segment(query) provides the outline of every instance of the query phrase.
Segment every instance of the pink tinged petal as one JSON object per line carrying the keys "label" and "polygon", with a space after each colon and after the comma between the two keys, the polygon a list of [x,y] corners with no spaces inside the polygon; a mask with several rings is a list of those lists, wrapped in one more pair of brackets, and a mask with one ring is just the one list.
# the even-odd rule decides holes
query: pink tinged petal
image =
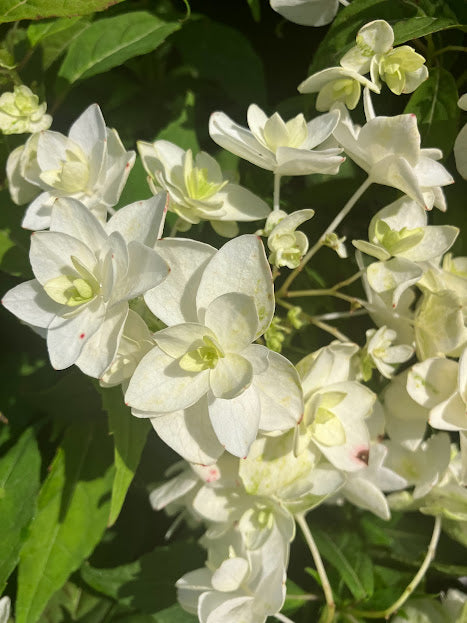
{"label": "pink tinged petal", "polygon": [[287,147],[278,147],[276,154],[278,165],[275,172],[281,175],[306,175],[315,173],[330,174],[337,174],[339,170],[340,165],[344,162],[345,158],[339,155],[343,151],[339,148],[333,148],[321,151],[312,151]]}
{"label": "pink tinged petal", "polygon": [[229,220],[245,222],[266,218],[270,212],[269,205],[250,191],[236,184],[228,184],[216,195],[222,203],[224,209]]}
{"label": "pink tinged petal", "polygon": [[126,151],[116,131],[107,129],[106,155],[101,170],[99,178],[95,181],[96,190],[101,198],[100,200],[107,206],[113,206],[117,204],[130,172],[136,159],[136,155],[134,151]]}
{"label": "pink tinged petal", "polygon": [[161,234],[165,220],[167,193],[162,192],[157,195],[146,200],[133,203],[117,211],[109,220],[106,225],[106,230],[109,234],[114,231],[118,231],[128,243],[132,241],[136,241],[149,247],[153,248]]}
{"label": "pink tinged petal", "polygon": [[254,298],[259,320],[259,328],[254,338],[261,336],[271,322],[274,312],[274,298],[272,276],[261,239],[253,235],[244,235],[228,242],[213,256],[206,266],[202,275],[196,297],[196,304],[199,320],[202,321],[206,309],[213,300],[226,293],[236,292],[245,294]]}
{"label": "pink tinged petal", "polygon": [[242,458],[247,456],[250,446],[257,436],[260,414],[260,401],[256,390],[251,386],[236,398],[228,400],[215,398],[212,394],[208,395],[208,406],[209,414],[214,431],[219,441],[227,451],[234,455]]}
{"label": "pink tinged petal", "polygon": [[204,322],[213,332],[216,336],[222,348],[226,352],[240,352],[253,342],[258,331],[258,316],[254,299],[250,296],[236,292],[230,292],[222,295],[212,301],[209,305],[206,310]]}
{"label": "pink tinged petal", "polygon": [[229,592],[237,590],[246,578],[249,572],[249,565],[246,559],[239,557],[226,559],[214,573],[211,580],[213,588],[218,591]]}
{"label": "pink tinged petal", "polygon": [[105,317],[99,329],[87,340],[82,349],[80,354],[75,363],[83,373],[94,378],[99,378],[112,362],[117,352],[120,339],[128,312],[128,304],[125,302],[113,306],[107,309]]}
{"label": "pink tinged petal", "polygon": [[302,149],[312,149],[323,143],[328,138],[329,138],[339,122],[340,114],[339,110],[334,110],[330,112],[319,116],[312,120],[307,124],[308,132],[308,139],[301,146]]}
{"label": "pink tinged petal", "polygon": [[209,390],[209,370],[204,370],[200,372],[189,372],[181,368],[179,363],[156,346],[143,357],[132,377],[124,399],[127,404],[140,410],[151,412],[146,415],[151,418],[155,413],[168,413],[189,407],[195,403]]}
{"label": "pink tinged petal", "polygon": [[[40,133],[37,145],[37,160],[40,170],[43,171],[60,168],[62,160],[66,160],[66,149],[68,141],[66,137],[57,132],[51,131],[45,131]],[[41,180],[39,184],[45,189],[49,186]]]}
{"label": "pink tinged petal", "polygon": [[63,274],[78,274],[73,265],[71,257],[76,257],[88,270],[92,271],[96,263],[96,257],[86,244],[66,234],[48,231],[46,232],[37,232],[33,234],[31,240],[30,259],[32,268],[35,275],[39,282],[44,285],[47,281]]}
{"label": "pink tinged petal", "polygon": [[359,133],[358,140],[360,148],[363,152],[367,153],[370,161],[374,164],[390,155],[395,155],[406,160],[411,166],[415,166],[420,156],[420,136],[417,125],[416,115],[406,114],[393,117],[376,117],[363,126]]}
{"label": "pink tinged petal", "polygon": [[52,206],[56,198],[47,192],[43,192],[31,202],[25,212],[22,223],[22,227],[33,231],[37,231],[47,229],[50,225]]}
{"label": "pink tinged petal", "polygon": [[126,277],[126,290],[121,292],[125,299],[128,300],[141,295],[161,283],[167,276],[169,272],[169,268],[167,264],[155,250],[136,241],[128,243],[128,271]]}
{"label": "pink tinged petal", "polygon": [[254,597],[239,595],[236,593],[229,595],[220,594],[216,592],[209,592],[202,595],[199,600],[198,613],[200,623],[263,623],[263,618],[260,619],[258,614],[255,610]]}
{"label": "pink tinged petal", "polygon": [[443,165],[428,157],[421,156],[419,159],[417,164],[414,169],[415,174],[418,180],[419,185],[422,187],[442,186],[454,183],[454,179],[445,168]]}
{"label": "pink tinged petal", "polygon": [[47,345],[52,366],[56,369],[64,369],[75,363],[87,341],[98,331],[105,318],[105,306],[101,298],[97,297],[77,310],[73,316],[66,318],[56,316],[49,325],[47,335]]}
{"label": "pink tinged petal", "polygon": [[225,149],[246,160],[262,168],[273,171],[276,165],[276,161],[272,152],[259,142],[250,131],[232,121],[228,116],[221,112],[216,112],[211,115],[209,122],[209,133],[213,141]]}
{"label": "pink tinged petal", "polygon": [[[259,424],[260,429],[264,431],[285,431],[295,426],[300,420],[304,412],[303,395],[298,372],[290,362],[280,354],[269,351],[269,366],[265,371],[253,377],[253,384],[258,393],[261,406],[261,416]],[[242,353],[248,358],[247,352]]]}
{"label": "pink tinged petal", "polygon": [[87,245],[93,251],[98,251],[105,242],[107,238],[107,234],[101,224],[91,212],[78,200],[71,198],[64,198],[55,200],[52,211],[50,230],[66,234],[73,237]]}
{"label": "pink tinged petal", "polygon": [[35,326],[46,328],[57,314],[62,311],[63,307],[51,299],[46,293],[38,281],[34,279],[20,284],[7,292],[2,299],[3,306],[18,317],[22,321]]}
{"label": "pink tinged petal", "polygon": [[210,329],[203,325],[195,323],[184,323],[179,325],[175,325],[159,331],[154,335],[157,344],[162,351],[173,358],[179,358],[189,351],[204,345],[203,337],[207,336],[216,339],[216,337]]}
{"label": "pink tinged petal", "polygon": [[214,463],[224,451],[213,430],[209,417],[206,398],[202,397],[197,403],[183,410],[173,412],[168,414],[151,417],[151,424],[158,435],[163,441],[188,462],[206,465]]}
{"label": "pink tinged petal", "polygon": [[185,239],[164,239],[157,242],[156,249],[160,256],[166,261],[170,268],[170,273],[161,284],[147,292],[144,296],[145,301],[151,311],[168,326],[186,322],[197,322],[197,316],[195,302],[199,284],[205,267],[217,250],[209,245],[197,241]]}
{"label": "pink tinged petal", "polygon": [[253,376],[252,366],[249,361],[240,355],[235,353],[226,353],[226,355],[218,360],[216,367],[211,371],[209,380],[211,391],[216,398],[227,400],[233,399],[241,394],[250,386]]}

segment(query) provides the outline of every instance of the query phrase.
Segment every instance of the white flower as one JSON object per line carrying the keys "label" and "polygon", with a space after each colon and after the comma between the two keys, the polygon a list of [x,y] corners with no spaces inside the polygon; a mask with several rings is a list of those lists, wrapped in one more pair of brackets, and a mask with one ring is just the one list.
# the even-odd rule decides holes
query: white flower
{"label": "white flower", "polygon": [[286,123],[277,112],[268,118],[258,106],[251,104],[247,113],[249,129],[238,125],[222,112],[216,112],[211,115],[209,125],[210,136],[220,146],[262,168],[272,171],[278,175],[305,175],[315,173],[336,174],[344,159],[339,156],[341,150],[335,147],[315,149],[330,137],[338,122],[340,112],[334,111],[320,116],[307,123],[301,113]]}
{"label": "white flower", "polygon": [[[464,179],[467,179],[467,124],[464,124],[457,137],[454,146],[454,153],[457,170]],[[463,110],[467,110],[467,92],[458,100],[458,106]]]}
{"label": "white flower", "polygon": [[5,307],[27,323],[47,330],[47,345],[52,365],[57,369],[64,369],[75,363],[88,375],[98,378],[114,359],[123,327],[128,314],[128,301],[160,283],[168,273],[168,266],[155,251],[145,244],[150,228],[156,237],[164,216],[165,195],[153,199],[128,206],[119,211],[104,227],[85,206],[73,199],[63,199],[56,202],[52,212],[50,231],[33,233],[31,243],[30,260],[36,279],[23,283],[9,291],[2,300]]}
{"label": "white flower", "polygon": [[316,103],[316,109],[321,112],[327,111],[333,106],[335,102],[343,102],[349,110],[353,110],[357,105],[359,101],[362,87],[366,87],[376,93],[380,92],[379,87],[360,74],[353,70],[340,67],[334,67],[325,69],[310,76],[297,87],[300,93],[311,93],[318,92]]}
{"label": "white flower", "polygon": [[101,222],[105,222],[108,208],[113,206],[117,203],[135,159],[135,153],[124,148],[116,131],[107,128],[98,105],[93,104],[74,122],[67,137],[57,132],[45,131],[31,136],[24,146],[20,146],[11,153],[8,159],[7,166],[10,193],[14,202],[20,205],[34,199],[27,209],[22,223],[24,228],[36,230],[49,228],[52,205],[56,198],[71,197],[82,202]]}
{"label": "white flower", "polygon": [[5,134],[12,134],[33,133],[48,129],[52,122],[52,117],[45,113],[47,106],[46,102],[39,104],[39,98],[25,85],[15,86],[13,92],[5,92],[0,97],[0,130]]}
{"label": "white flower", "polygon": [[5,596],[0,599],[0,623],[8,623],[9,618],[10,614],[11,601],[9,597]]}
{"label": "white flower", "polygon": [[[361,128],[353,124],[346,109],[341,107],[341,119],[334,132],[334,136],[354,162],[368,173],[371,182],[391,186],[400,190],[423,207],[430,209],[433,205],[432,201],[438,197],[439,187],[453,183],[453,179],[444,167],[436,161],[442,157],[442,153],[436,149],[421,149],[416,116],[411,114],[400,115],[392,117],[374,117]],[[423,195],[429,192],[430,197]]]}
{"label": "white flower", "polygon": [[140,141],[138,147],[144,166],[150,177],[150,185],[155,193],[162,188],[169,192],[170,200],[167,207],[188,224],[199,223],[202,219],[209,220],[217,232],[228,237],[233,237],[239,233],[235,221],[251,221],[265,218],[270,210],[266,203],[248,190],[223,178],[221,169],[215,160],[205,152],[199,152],[194,159],[191,150],[185,151],[166,140],[159,140],[152,144]]}
{"label": "white flower", "polygon": [[367,342],[363,352],[362,365],[363,380],[367,381],[371,378],[372,368],[376,367],[381,374],[387,378],[391,378],[398,364],[402,363],[408,360],[412,357],[414,350],[411,346],[402,344],[400,345],[392,346],[392,342],[396,340],[397,336],[396,332],[384,326],[377,330],[371,329],[366,331]]}
{"label": "white flower", "polygon": [[307,251],[309,245],[307,236],[301,232],[295,232],[296,228],[304,222],[313,217],[315,211],[308,209],[304,209],[288,214],[281,210],[276,210],[270,214],[267,220],[263,231],[258,231],[257,234],[268,236],[268,246],[271,251],[269,258],[269,262],[273,265],[278,267],[285,266],[292,269],[298,266],[301,259]]}
{"label": "white flower", "polygon": [[[302,396],[296,371],[287,359],[253,342],[267,329],[274,313],[272,280],[262,244],[255,235],[245,235],[228,242],[217,252],[207,245],[180,239],[159,241],[158,249],[172,268],[165,287],[157,287],[145,295],[146,302],[153,313],[169,326],[155,334],[156,346],[140,362],[127,390],[126,401],[132,406],[134,415],[158,420],[162,415],[165,432],[156,428],[182,456],[210,455],[212,463],[224,448],[236,456],[244,457],[259,430],[286,430],[295,426],[302,412]],[[202,426],[193,426],[193,421],[204,422]],[[182,435],[184,448],[176,440]],[[206,439],[204,431],[211,431]]]}
{"label": "white flower", "polygon": [[339,0],[270,0],[271,7],[281,15],[292,22],[303,25],[312,26],[322,26],[331,22],[334,18],[337,12],[339,4]]}
{"label": "white flower", "polygon": [[405,45],[393,49],[394,34],[390,25],[385,20],[375,20],[362,27],[357,34],[356,41],[357,45],[349,50],[340,61],[343,68],[363,74],[370,72],[372,81],[379,88],[381,79],[386,82],[391,91],[398,95],[402,93],[412,93],[428,76],[428,71],[425,65],[425,59],[410,47]]}

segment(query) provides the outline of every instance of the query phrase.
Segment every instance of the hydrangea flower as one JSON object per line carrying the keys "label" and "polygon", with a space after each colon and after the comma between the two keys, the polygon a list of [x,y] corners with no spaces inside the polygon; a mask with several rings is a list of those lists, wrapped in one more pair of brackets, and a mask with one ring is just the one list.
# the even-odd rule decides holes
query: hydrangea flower
{"label": "hydrangea flower", "polygon": [[46,330],[48,352],[53,366],[57,369],[64,369],[76,363],[84,373],[94,377],[100,377],[116,356],[119,341],[129,310],[128,301],[160,283],[168,274],[168,265],[146,242],[150,230],[156,237],[164,217],[165,195],[147,201],[130,205],[122,209],[103,226],[83,204],[73,199],[61,199],[55,203],[52,213],[50,231],[33,233],[31,243],[30,258],[35,279],[18,285],[7,293],[2,301],[5,307],[27,323]]}
{"label": "hydrangea flower", "polygon": [[0,97],[0,130],[5,134],[16,134],[40,132],[49,128],[52,122],[52,117],[45,113],[47,106],[46,102],[39,104],[39,98],[25,85],[15,86],[13,92],[4,92]]}
{"label": "hydrangea flower", "polygon": [[222,112],[216,112],[211,115],[209,125],[210,136],[220,146],[264,169],[272,171],[277,175],[305,175],[315,173],[336,174],[344,159],[340,156],[341,150],[336,147],[325,147],[318,149],[331,135],[338,122],[340,111],[334,111],[320,116],[307,123],[302,113],[286,122],[276,112],[269,118],[257,105],[253,104],[248,107],[247,115],[249,130],[239,125]]}
{"label": "hydrangea flower", "polygon": [[265,202],[248,190],[237,184],[224,180],[221,169],[215,160],[205,152],[198,153],[194,159],[191,150],[185,151],[166,140],[159,140],[152,144],[140,141],[138,147],[144,166],[149,175],[150,184],[154,194],[164,188],[169,194],[170,198],[168,208],[179,216],[186,226],[180,229],[187,229],[192,224],[199,223],[202,219],[209,220],[218,234],[231,238],[239,233],[236,221],[251,221],[266,218],[270,210]]}
{"label": "hydrangea flower", "polygon": [[19,205],[32,201],[26,211],[22,225],[28,229],[37,230],[49,228],[52,205],[57,198],[68,197],[78,200],[89,209],[101,222],[105,222],[108,209],[117,204],[129,173],[135,161],[135,153],[124,148],[116,131],[106,127],[101,111],[97,105],[93,103],[71,126],[68,137],[57,132],[47,131],[32,135],[24,146],[17,147],[10,155],[7,164],[7,171],[10,193],[13,201]]}
{"label": "hydrangea flower", "polygon": [[315,211],[308,209],[304,209],[288,214],[281,210],[276,210],[270,214],[266,222],[264,230],[256,231],[257,234],[268,237],[268,246],[271,251],[269,258],[269,262],[273,265],[278,267],[285,266],[292,269],[298,266],[302,257],[306,254],[309,245],[307,236],[301,232],[295,232],[296,228],[306,221],[313,217]]}

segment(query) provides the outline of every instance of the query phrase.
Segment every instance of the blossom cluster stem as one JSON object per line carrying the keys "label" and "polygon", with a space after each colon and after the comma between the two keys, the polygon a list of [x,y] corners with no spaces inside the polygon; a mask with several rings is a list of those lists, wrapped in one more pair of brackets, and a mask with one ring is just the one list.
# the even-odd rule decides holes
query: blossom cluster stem
{"label": "blossom cluster stem", "polygon": [[438,515],[435,520],[432,536],[427,551],[426,555],[421,566],[416,574],[397,601],[385,610],[377,611],[367,611],[351,610],[352,614],[365,618],[383,618],[387,619],[403,605],[417,587],[427,572],[428,568],[435,556],[438,543],[441,531],[442,519]]}
{"label": "blossom cluster stem", "polygon": [[[322,321],[319,317],[315,317],[307,314],[302,311],[300,316],[309,323],[314,325],[333,336],[337,339],[343,342],[347,342],[352,341],[348,337],[337,329],[337,328]],[[279,299],[276,303],[289,310],[295,307],[291,304]]]}
{"label": "blossom cluster stem", "polygon": [[283,623],[293,623],[293,621],[291,619],[284,615],[280,613],[276,613],[274,616],[275,618]]}
{"label": "blossom cluster stem", "polygon": [[274,184],[273,205],[273,209],[276,211],[280,209],[280,187],[281,177],[278,173],[274,174]]}
{"label": "blossom cluster stem", "polygon": [[294,516],[302,531],[303,535],[312,555],[318,574],[320,578],[323,590],[325,596],[327,609],[326,617],[321,623],[332,623],[336,608],[331,586],[324,567],[320,554],[305,518],[304,514],[300,513]]}
{"label": "blossom cluster stem", "polygon": [[316,252],[323,246],[323,241],[327,235],[334,233],[334,231],[344,219],[371,184],[372,180],[369,176],[360,186],[350,198],[333,220],[316,243],[315,243],[304,257],[297,268],[292,271],[283,284],[278,293],[279,297],[286,297],[290,286]]}

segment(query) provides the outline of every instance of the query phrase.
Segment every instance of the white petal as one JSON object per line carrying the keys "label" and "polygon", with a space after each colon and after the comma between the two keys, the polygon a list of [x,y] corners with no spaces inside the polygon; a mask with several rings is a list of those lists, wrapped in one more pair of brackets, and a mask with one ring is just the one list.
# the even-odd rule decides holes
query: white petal
{"label": "white petal", "polygon": [[47,192],[43,192],[31,202],[26,211],[23,218],[22,225],[23,228],[35,231],[42,230],[48,228],[50,224],[52,206],[56,198],[52,196]]}
{"label": "white petal", "polygon": [[23,321],[29,324],[40,327],[46,328],[54,318],[63,308],[49,297],[36,279],[30,281],[24,282],[13,288],[6,293],[2,300],[3,306]]}
{"label": "white petal", "polygon": [[21,173],[20,166],[21,157],[25,151],[25,147],[22,145],[12,151],[8,157],[6,166],[6,170],[8,181],[8,189],[13,202],[18,205],[22,205],[33,200],[40,191],[38,186],[27,181]]}
{"label": "white petal", "polygon": [[390,510],[385,496],[374,484],[364,478],[354,477],[346,482],[342,491],[347,499],[353,504],[361,508],[369,510],[379,517],[385,520],[390,520]]}
{"label": "white petal", "polygon": [[202,595],[199,600],[198,613],[200,623],[258,623],[258,615],[254,608],[254,598],[249,596],[240,596],[236,593],[224,596],[222,593],[213,592],[209,592]]}
{"label": "white petal", "polygon": [[129,405],[143,411],[149,411],[148,418],[155,413],[167,413],[184,409],[196,403],[208,390],[208,369],[198,373],[194,373],[183,370],[179,365],[177,361],[165,353],[159,347],[154,347],[141,361],[135,371],[125,395],[125,401]]}
{"label": "white petal", "polygon": [[305,144],[301,146],[302,148],[313,149],[325,141],[332,133],[339,122],[340,114],[339,110],[334,110],[330,112],[319,116],[312,120],[307,124],[309,137]]}
{"label": "white petal", "polygon": [[254,299],[250,296],[236,292],[230,292],[222,295],[213,300],[207,307],[204,321],[207,327],[211,329],[216,336],[223,350],[227,352],[240,352],[255,340],[258,330],[258,316],[255,304]]}
{"label": "white petal", "polygon": [[[37,148],[37,162],[41,171],[60,168],[62,161],[66,160],[66,149],[68,142],[66,137],[57,132],[48,130],[50,131],[41,132],[38,139]],[[41,181],[41,186],[45,189],[48,185]]]}
{"label": "white petal", "polygon": [[89,248],[82,242],[66,234],[48,231],[46,232],[35,232],[32,236],[31,240],[30,259],[32,268],[35,275],[38,280],[42,285],[49,280],[63,274],[74,272],[71,256],[76,257],[88,270],[92,271],[96,262],[96,258]]}
{"label": "white petal", "polygon": [[376,163],[390,155],[395,155],[406,160],[410,165],[414,166],[417,164],[420,153],[420,136],[417,125],[416,115],[406,114],[392,117],[376,117],[363,126],[359,134],[358,139],[361,149],[365,152],[367,152],[371,162]]}
{"label": "white petal", "polygon": [[69,136],[74,142],[78,144],[89,159],[94,163],[102,163],[105,146],[106,132],[105,122],[99,107],[97,104],[91,104],[72,125],[69,132]]}
{"label": "white petal", "polygon": [[235,184],[228,184],[216,195],[222,203],[222,206],[226,213],[226,219],[236,221],[246,222],[266,218],[271,211],[267,203],[247,189]]}
{"label": "white petal", "polygon": [[215,590],[226,592],[234,591],[238,589],[246,577],[249,571],[249,565],[247,559],[236,557],[224,561],[221,565],[214,573],[212,577],[212,585]]}
{"label": "white petal", "polygon": [[446,400],[438,404],[430,411],[429,422],[432,427],[443,430],[457,431],[462,430],[467,430],[467,421],[466,406],[460,395],[456,392]]}
{"label": "white petal", "polygon": [[173,358],[177,358],[182,357],[185,353],[198,347],[204,343],[202,341],[204,336],[208,336],[211,338],[216,337],[206,326],[194,323],[184,323],[179,325],[175,325],[158,331],[154,336],[155,341],[162,350]]}
{"label": "white petal", "polygon": [[99,200],[105,207],[109,206],[113,206],[117,204],[126,181],[135,161],[136,155],[134,151],[126,151],[116,131],[107,129],[107,148],[105,160],[99,177],[96,181],[96,188],[99,194]]}
{"label": "white petal", "polygon": [[94,251],[98,251],[106,241],[107,237],[106,233],[100,222],[96,218],[80,201],[72,198],[63,198],[55,200],[52,211],[50,230],[66,234],[81,241]]}
{"label": "white petal", "polygon": [[200,281],[196,298],[199,320],[201,321],[206,309],[213,300],[226,293],[237,292],[245,294],[254,298],[259,320],[259,328],[255,337],[261,335],[270,324],[274,311],[274,302],[273,285],[271,273],[261,240],[253,235],[243,235],[228,242],[214,255],[205,268]]}
{"label": "white petal", "polygon": [[451,359],[437,358],[431,358],[413,366],[408,374],[407,383],[407,390],[412,399],[423,407],[431,409],[439,403],[444,401],[456,391],[457,382],[458,364]]}
{"label": "white petal", "polygon": [[170,267],[170,272],[166,279],[158,286],[147,292],[144,296],[145,301],[151,311],[167,325],[172,325],[187,322],[198,322],[195,303],[196,295],[203,271],[207,263],[215,253],[217,249],[201,242],[185,239],[163,239],[157,243],[156,250]]}
{"label": "white petal", "polygon": [[211,371],[209,380],[211,391],[216,398],[228,400],[232,399],[242,394],[251,383],[253,375],[252,366],[249,361],[240,355],[235,353],[227,353],[224,357],[219,359],[215,368]]}
{"label": "white petal", "polygon": [[128,246],[128,270],[125,282],[125,291],[122,291],[122,296],[127,300],[140,296],[156,286],[164,280],[169,272],[169,268],[167,264],[161,257],[158,252],[147,246],[137,241],[131,241]]}
{"label": "white petal", "polygon": [[313,151],[288,147],[278,147],[276,155],[278,164],[275,173],[282,175],[306,175],[315,173],[330,174],[337,174],[340,166],[344,162],[345,158],[339,155],[343,149],[337,148],[331,148],[327,150]]}
{"label": "white petal", "polygon": [[251,386],[236,398],[225,400],[208,396],[208,406],[210,419],[217,437],[226,450],[235,456],[246,457],[250,446],[256,437],[258,429],[260,414],[260,402],[256,390]]}
{"label": "white petal", "polygon": [[271,7],[285,18],[295,23],[303,25],[316,27],[325,25],[331,22],[336,14],[339,5],[338,0],[328,0],[315,2],[308,0],[271,0]]}
{"label": "white petal", "polygon": [[154,510],[160,510],[172,502],[182,497],[196,486],[199,482],[198,477],[190,470],[185,470],[162,485],[152,490],[149,496],[149,500],[151,505]]}

